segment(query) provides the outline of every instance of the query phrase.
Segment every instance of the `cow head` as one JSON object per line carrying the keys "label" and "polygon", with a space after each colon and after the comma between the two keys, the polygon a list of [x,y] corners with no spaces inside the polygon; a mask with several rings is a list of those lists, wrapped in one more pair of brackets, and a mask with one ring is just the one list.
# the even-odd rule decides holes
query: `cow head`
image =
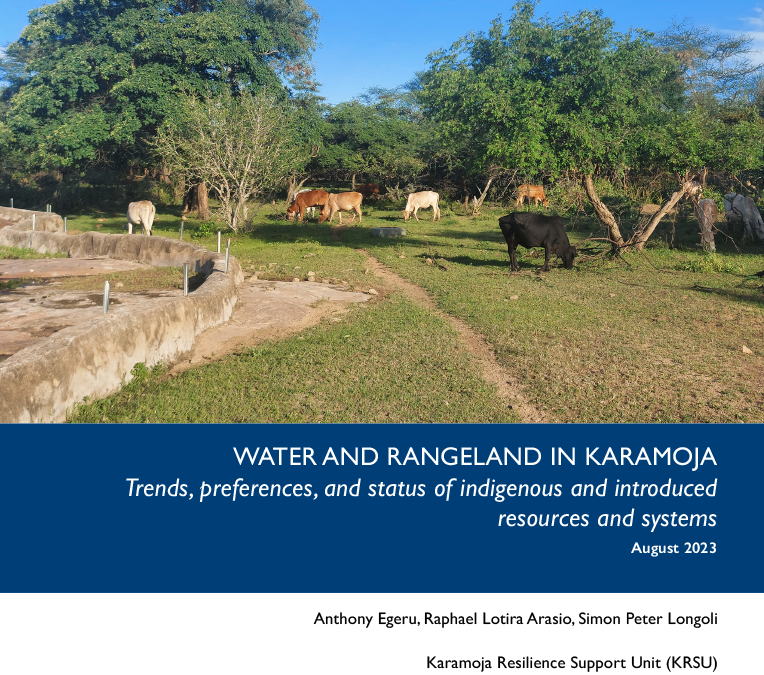
{"label": "cow head", "polygon": [[323,207],[319,215],[318,222],[321,223],[325,222],[329,216],[331,211],[328,201]]}
{"label": "cow head", "polygon": [[410,217],[412,212],[407,210],[405,210],[402,212],[403,218],[404,216],[404,221],[408,221]]}
{"label": "cow head", "polygon": [[544,198],[542,201],[543,206],[548,208],[549,206],[549,204],[548,199]]}
{"label": "cow head", "polygon": [[574,259],[577,255],[577,251],[575,247],[571,246],[566,246],[562,252],[561,258],[562,258],[564,267],[567,269],[572,269],[574,261]]}
{"label": "cow head", "polygon": [[287,217],[289,220],[293,220],[298,212],[299,208],[295,201],[287,208]]}

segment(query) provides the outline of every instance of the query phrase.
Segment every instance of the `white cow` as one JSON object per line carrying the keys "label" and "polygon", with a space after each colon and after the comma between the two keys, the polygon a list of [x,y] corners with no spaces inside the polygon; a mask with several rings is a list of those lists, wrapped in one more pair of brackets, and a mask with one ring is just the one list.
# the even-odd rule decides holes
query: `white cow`
{"label": "white cow", "polygon": [[741,223],[744,229],[744,233],[752,239],[754,234],[761,240],[764,240],[764,222],[760,213],[756,206],[755,202],[750,198],[738,193],[729,193],[724,196],[725,217],[730,224],[738,222]]}
{"label": "white cow", "polygon": [[440,218],[440,210],[438,205],[439,199],[439,194],[432,191],[422,191],[424,192],[411,193],[408,197],[407,203],[403,213],[405,222],[413,214],[418,223],[417,211],[421,208],[433,207],[433,221]]}
{"label": "white cow", "polygon": [[143,230],[143,234],[151,235],[151,232],[156,210],[152,202],[146,200],[142,201],[129,203],[127,211],[128,234],[132,234],[134,225],[137,228],[140,224]]}

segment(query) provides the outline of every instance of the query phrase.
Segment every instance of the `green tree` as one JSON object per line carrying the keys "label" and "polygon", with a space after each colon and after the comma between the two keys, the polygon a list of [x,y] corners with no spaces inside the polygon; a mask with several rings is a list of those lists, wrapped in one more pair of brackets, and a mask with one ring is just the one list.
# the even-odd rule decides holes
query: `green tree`
{"label": "green tree", "polygon": [[332,106],[326,116],[325,136],[322,150],[316,160],[317,171],[352,179],[353,186],[357,177],[382,181],[392,187],[413,180],[422,173],[425,163],[422,154],[430,132],[428,122],[422,118],[412,94],[405,91],[373,88],[358,99]]}
{"label": "green tree", "polygon": [[304,162],[304,148],[297,139],[289,108],[281,98],[265,91],[254,94],[245,91],[235,96],[226,88],[202,98],[186,95],[179,98],[177,113],[168,116],[158,131],[155,148],[170,169],[183,173],[194,181],[208,185],[219,201],[222,216],[234,232],[246,230],[250,223],[250,201],[268,195],[284,184],[295,167]]}
{"label": "green tree", "polygon": [[[172,110],[179,91],[203,92],[210,86],[242,91],[278,86],[283,77],[304,83],[310,70],[309,60],[316,36],[318,15],[302,0],[141,0],[63,0],[30,12],[30,22],[17,42],[9,46],[4,70],[13,70],[7,123],[32,168],[82,168],[93,163],[112,161],[123,162],[143,152],[144,144]],[[19,63],[23,63],[25,78],[20,75]]]}
{"label": "green tree", "polygon": [[[707,167],[722,171],[760,163],[760,149],[732,159],[717,150],[719,123],[689,114],[678,61],[669,53],[655,45],[651,34],[637,29],[626,34],[615,32],[613,22],[598,12],[584,11],[555,20],[534,17],[534,3],[520,1],[509,21],[494,20],[488,34],[471,34],[429,57],[430,69],[422,74],[422,99],[429,115],[436,121],[445,140],[466,148],[470,155],[469,170],[487,175],[512,169],[529,178],[567,174],[578,177],[615,246],[631,244],[641,247],[669,207],[658,212],[646,227],[626,242],[612,213],[598,197],[593,180],[596,174],[618,176],[629,170],[682,170],[682,188],[670,198],[673,204],[694,187],[688,173]],[[727,131],[752,141],[757,122],[741,124],[727,118]],[[690,142],[697,134],[707,134],[705,144]]]}

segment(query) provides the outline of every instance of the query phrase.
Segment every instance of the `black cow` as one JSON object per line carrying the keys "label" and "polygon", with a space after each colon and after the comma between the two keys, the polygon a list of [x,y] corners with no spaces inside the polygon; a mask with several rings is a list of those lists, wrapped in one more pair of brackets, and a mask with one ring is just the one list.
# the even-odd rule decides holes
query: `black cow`
{"label": "black cow", "polygon": [[571,246],[565,232],[564,221],[558,216],[550,216],[529,212],[515,212],[500,218],[499,223],[503,234],[508,246],[512,271],[518,271],[518,266],[516,258],[516,249],[518,245],[528,248],[539,247],[543,246],[545,250],[545,261],[542,271],[549,271],[549,264],[551,253],[555,254],[561,258],[566,269],[571,269],[576,252],[575,247]]}

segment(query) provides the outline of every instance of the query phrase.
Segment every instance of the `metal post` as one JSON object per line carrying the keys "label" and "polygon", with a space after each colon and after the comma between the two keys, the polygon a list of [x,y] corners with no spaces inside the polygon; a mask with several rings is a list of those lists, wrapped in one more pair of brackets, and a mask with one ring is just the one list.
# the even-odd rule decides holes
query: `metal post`
{"label": "metal post", "polygon": [[183,266],[183,295],[186,296],[188,295],[188,262],[185,262]]}
{"label": "metal post", "polygon": [[181,239],[182,241],[184,225],[184,221],[182,220],[181,219],[180,230],[179,239]]}
{"label": "metal post", "polygon": [[36,214],[33,213],[33,217],[32,230],[35,231],[36,229]]}
{"label": "metal post", "polygon": [[221,247],[221,231],[218,231],[217,236],[217,253],[220,253]]}
{"label": "metal post", "polygon": [[230,237],[227,242],[226,255],[225,272],[227,275],[229,266],[230,244]]}
{"label": "metal post", "polygon": [[109,308],[110,294],[110,284],[108,280],[104,284],[103,310],[104,314],[108,313]]}
{"label": "metal post", "polygon": [[67,217],[64,217],[64,233],[67,233]]}
{"label": "metal post", "polygon": [[46,212],[49,213],[51,212],[51,206],[50,204],[46,204]]}
{"label": "metal post", "polygon": [[12,197],[10,200],[10,208],[14,208],[14,201]]}

